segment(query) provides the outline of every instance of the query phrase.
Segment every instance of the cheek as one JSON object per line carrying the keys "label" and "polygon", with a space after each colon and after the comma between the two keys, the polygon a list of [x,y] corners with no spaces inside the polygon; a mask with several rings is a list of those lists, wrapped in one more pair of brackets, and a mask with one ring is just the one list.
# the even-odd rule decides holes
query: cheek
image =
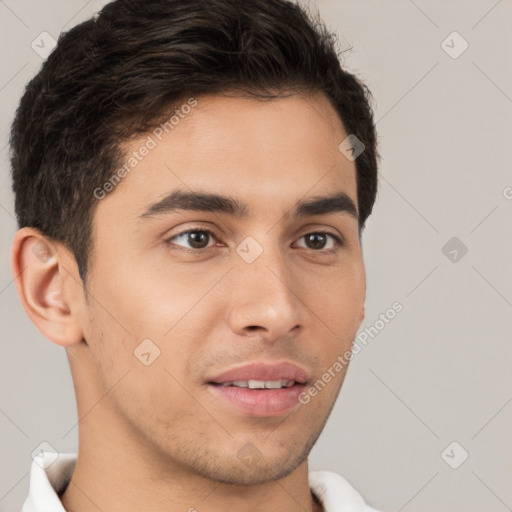
{"label": "cheek", "polygon": [[116,264],[99,268],[95,276],[96,285],[92,292],[97,302],[107,314],[107,318],[100,310],[101,316],[113,330],[131,336],[134,341],[149,338],[161,339],[183,313],[189,302],[190,288],[184,278],[177,273],[171,277],[166,275],[161,268],[139,261],[134,261],[126,258]]}
{"label": "cheek", "polygon": [[130,370],[130,378],[139,378],[144,389],[156,388],[158,381],[165,386],[168,381],[172,384],[171,374],[181,382],[186,381],[188,363],[200,349],[195,341],[209,338],[214,320],[219,318],[217,311],[219,298],[214,291],[207,293],[220,278],[215,274],[195,279],[189,274],[175,272],[172,276],[149,265],[143,268],[139,263],[139,272],[129,278],[126,269],[120,264],[110,272],[97,273],[92,287],[87,322],[87,333],[92,355],[106,385],[113,384]]}
{"label": "cheek", "polygon": [[331,334],[335,342],[349,338],[353,339],[364,317],[364,307],[366,283],[363,263],[355,263],[348,267],[340,268],[339,272],[333,271],[328,274],[325,279],[310,280],[304,285],[307,291],[308,303],[311,308],[324,323],[327,332]]}
{"label": "cheek", "polygon": [[[117,410],[134,425],[140,423],[150,425],[160,418],[170,420],[176,410],[186,411],[190,400],[183,386],[186,381],[184,354],[179,351],[174,350],[170,339],[151,334],[146,335],[149,330],[147,324],[140,328],[140,333],[135,330],[136,320],[122,326],[112,316],[119,311],[113,310],[111,314],[100,307],[92,308],[87,333],[91,362],[94,367],[94,374],[89,374],[90,379],[95,380],[101,387],[101,395],[107,394]],[[146,318],[149,325],[152,318]],[[155,331],[160,333],[160,327]]]}

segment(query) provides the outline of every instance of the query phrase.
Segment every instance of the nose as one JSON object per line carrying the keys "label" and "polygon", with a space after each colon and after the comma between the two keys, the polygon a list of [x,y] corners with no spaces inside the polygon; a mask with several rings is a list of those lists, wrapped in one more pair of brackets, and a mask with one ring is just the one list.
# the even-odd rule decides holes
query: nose
{"label": "nose", "polygon": [[249,263],[241,261],[231,274],[231,284],[229,288],[231,306],[229,310],[228,319],[231,329],[238,334],[243,335],[254,333],[267,340],[272,341],[299,331],[303,324],[305,312],[304,304],[299,296],[300,291],[297,286],[297,279],[294,279],[292,269],[288,268],[277,250],[272,253],[265,251],[256,261]]}

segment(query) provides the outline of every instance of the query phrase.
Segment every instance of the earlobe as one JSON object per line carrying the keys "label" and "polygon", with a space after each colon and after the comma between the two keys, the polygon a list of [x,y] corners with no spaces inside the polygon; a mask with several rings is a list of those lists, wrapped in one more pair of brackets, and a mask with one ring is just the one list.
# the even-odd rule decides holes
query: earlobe
{"label": "earlobe", "polygon": [[12,245],[11,260],[12,270],[15,280],[17,290],[24,308],[30,318],[43,335],[58,345],[67,346],[80,342],[83,336],[77,320],[73,314],[74,309],[66,296],[64,286],[64,279],[67,273],[57,249],[57,244],[32,228],[22,228],[16,234]]}

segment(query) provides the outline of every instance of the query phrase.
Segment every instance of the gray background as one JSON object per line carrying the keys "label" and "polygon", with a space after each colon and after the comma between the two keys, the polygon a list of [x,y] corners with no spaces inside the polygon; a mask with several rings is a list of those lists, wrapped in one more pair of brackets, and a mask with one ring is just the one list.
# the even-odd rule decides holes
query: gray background
{"label": "gray background", "polygon": [[[512,285],[510,219],[512,204],[511,144],[512,104],[512,32],[510,28],[512,5],[510,0],[451,1],[401,0],[344,1],[320,0],[315,4],[331,29],[339,32],[341,46],[353,45],[353,51],[345,54],[345,65],[364,79],[372,90],[382,158],[378,201],[363,237],[368,281],[367,314],[360,331],[374,324],[396,300],[404,309],[355,356],[335,409],[310,459],[313,468],[331,469],[345,476],[372,505],[384,511],[512,511],[512,380],[510,376]],[[57,39],[58,33],[91,16],[106,2],[78,0],[56,1],[0,0],[1,65],[0,188],[0,303],[2,391],[0,397],[1,460],[0,511],[18,511],[28,491],[31,452],[44,440],[60,451],[77,451],[77,421],[73,386],[64,349],[43,338],[23,312],[10,274],[9,251],[15,225],[7,155],[7,133],[25,83],[34,75],[43,60],[30,46],[43,30]],[[453,58],[464,46],[459,36],[446,37],[456,30],[470,46],[462,55]],[[459,464],[465,451],[470,455],[456,470],[449,466]],[[442,248],[455,236],[455,245]],[[459,444],[445,451],[454,440]]]}

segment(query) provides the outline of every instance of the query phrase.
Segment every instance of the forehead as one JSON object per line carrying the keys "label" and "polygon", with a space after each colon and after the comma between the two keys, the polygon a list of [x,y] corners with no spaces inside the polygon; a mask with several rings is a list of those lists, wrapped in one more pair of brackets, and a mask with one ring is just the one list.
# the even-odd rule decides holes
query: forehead
{"label": "forehead", "polygon": [[355,165],[339,151],[338,146],[347,136],[341,121],[324,94],[296,95],[264,101],[219,95],[201,96],[174,106],[177,111],[169,113],[169,119],[153,130],[124,146],[125,152],[123,177],[97,208],[103,210],[130,204],[132,217],[142,214],[148,206],[176,189],[190,189],[216,193],[221,191],[254,206],[283,204],[287,197],[299,198],[309,194],[314,195],[343,190],[356,202],[356,186]]}

